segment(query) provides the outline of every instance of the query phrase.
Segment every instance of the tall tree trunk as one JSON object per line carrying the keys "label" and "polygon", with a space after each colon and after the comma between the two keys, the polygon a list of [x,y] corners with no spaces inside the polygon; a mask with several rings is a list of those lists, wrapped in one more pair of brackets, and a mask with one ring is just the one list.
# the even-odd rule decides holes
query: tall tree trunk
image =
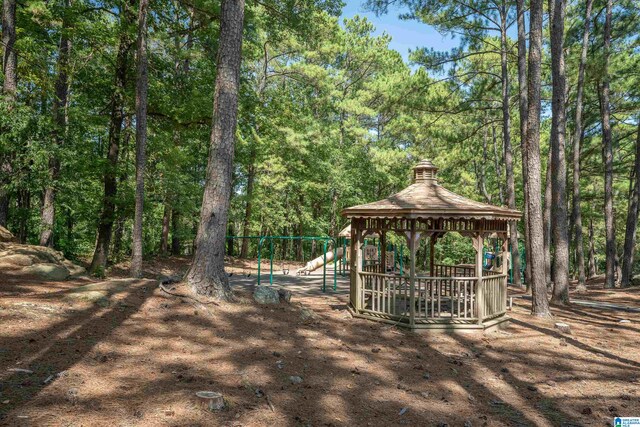
{"label": "tall tree trunk", "polygon": [[148,71],[147,48],[147,26],[148,0],[139,0],[137,51],[137,73],[136,96],[136,174],[135,207],[132,248],[131,277],[142,277],[143,239],[144,188],[144,177],[146,162],[147,116]]}
{"label": "tall tree trunk", "polygon": [[68,207],[65,209],[66,217],[66,236],[67,244],[69,245],[73,245],[73,233],[74,221],[73,214],[72,210]]}
{"label": "tall tree trunk", "polygon": [[482,142],[482,159],[478,162],[474,160],[474,167],[476,174],[476,178],[478,190],[483,197],[486,203],[491,203],[493,197],[488,192],[486,186],[485,171],[485,167],[487,160],[487,145],[488,131],[487,126],[484,126],[483,137]]}
{"label": "tall tree trunk", "polygon": [[126,219],[126,213],[122,208],[116,209],[114,225],[113,226],[113,236],[112,240],[113,242],[112,247],[109,254],[109,262],[117,263],[122,260],[123,248],[123,243],[124,231]]}
{"label": "tall tree trunk", "polygon": [[3,60],[2,64],[4,77],[3,88],[3,95],[11,101],[15,100],[17,88],[17,53],[14,46],[16,41],[16,0],[3,0],[2,29]]}
{"label": "tall tree trunk", "polygon": [[[40,246],[53,246],[53,229],[55,221],[55,205],[56,187],[60,171],[60,160],[58,151],[66,138],[68,121],[67,117],[68,93],[68,67],[71,44],[68,33],[69,27],[69,20],[68,16],[70,12],[66,10],[64,14],[59,45],[57,65],[58,73],[55,85],[55,98],[53,104],[53,119],[54,125],[53,130],[54,150],[49,159],[49,179],[45,188],[41,222]],[[70,6],[70,0],[65,1],[67,10]]]}
{"label": "tall tree trunk", "polygon": [[631,279],[633,272],[633,265],[638,219],[640,212],[640,121],[639,117],[638,124],[638,128],[636,140],[636,146],[634,167],[631,179],[635,178],[635,182],[633,185],[629,201],[626,226],[624,247],[622,263],[621,280],[621,286],[626,287],[630,286]]}
{"label": "tall tree trunk", "polygon": [[17,215],[18,222],[17,231],[15,235],[18,241],[23,244],[27,243],[28,233],[28,220],[31,208],[31,193],[29,188],[19,188],[17,192]]}
{"label": "tall tree trunk", "polygon": [[[109,261],[118,262],[122,259],[123,252],[122,247],[125,225],[126,221],[130,214],[127,204],[120,201],[115,210],[115,219],[113,231],[112,246],[109,256]],[[120,149],[120,156],[124,165],[129,164],[129,146],[131,135],[132,118],[129,116],[124,117],[124,124],[122,141]],[[117,182],[118,187],[127,182],[128,176],[128,167],[122,167]]]}
{"label": "tall tree trunk", "polygon": [[[511,140],[510,93],[510,80],[508,70],[507,52],[509,47],[507,33],[507,12],[506,0],[502,0],[500,13],[501,19],[501,75],[502,97],[502,113],[503,117],[502,130],[503,148],[506,177],[506,195],[508,207],[511,209],[516,209],[515,198],[515,183],[513,167],[513,156]],[[513,221],[509,225],[510,233],[509,242],[511,249],[512,274],[514,285],[521,286],[520,273],[520,260],[517,229],[517,223]],[[500,201],[504,204],[502,186],[500,186]],[[496,154],[496,173],[498,173],[499,163]],[[494,148],[495,146],[495,131],[494,133]],[[501,182],[501,172],[498,180]]]}
{"label": "tall tree trunk", "polygon": [[[4,79],[2,90],[2,95],[9,104],[11,109],[16,98],[17,84],[17,54],[14,47],[16,40],[16,0],[3,0],[2,21],[2,43],[3,49],[2,66]],[[10,153],[3,153],[0,157],[0,226],[6,227],[9,215],[9,201],[10,193],[8,188],[11,181],[10,176],[12,172],[11,157]]]}
{"label": "tall tree trunk", "polygon": [[541,202],[540,122],[541,98],[541,59],[543,4],[542,0],[530,0],[530,36],[528,66],[528,99],[526,153],[526,163],[523,167],[527,169],[527,179],[525,183],[528,193],[528,229],[530,241],[530,247],[529,256],[531,268],[532,315],[548,317],[550,314],[545,280],[544,263],[544,244]]}
{"label": "tall tree trunk", "polygon": [[[525,16],[526,7],[525,0],[517,0],[516,5],[517,17],[518,79],[519,93],[520,139],[522,158],[522,164],[524,205],[523,214],[525,249],[525,281],[528,289],[530,289],[531,278],[530,247],[530,239],[528,231],[528,191],[526,183],[528,182],[528,175],[526,165],[528,164],[526,147],[528,115],[527,60],[526,39]],[[511,242],[513,261],[514,285],[519,286],[522,284],[519,265],[519,253],[517,244],[517,228],[513,227],[516,231],[516,233],[511,233]],[[513,256],[514,246],[515,246],[518,256]],[[513,244],[514,234],[516,235],[516,245]],[[515,191],[514,193],[514,203],[515,201]]]}
{"label": "tall tree trunk", "polygon": [[[226,239],[227,249],[227,255],[231,257],[235,256],[234,255],[234,243],[235,239]],[[233,236],[234,234],[234,230],[233,223],[229,222],[228,221],[227,234],[229,236]]]}
{"label": "tall tree trunk", "polygon": [[168,252],[168,241],[170,225],[171,207],[166,201],[164,204],[162,224],[160,244],[160,256],[167,256]]}
{"label": "tall tree trunk", "polygon": [[[175,53],[174,74],[177,85],[178,91],[183,90],[190,71],[190,56],[193,43],[193,22],[194,10],[190,5],[186,5],[188,12],[188,22],[186,43],[184,45],[184,52],[182,49],[182,37],[177,31],[174,39]],[[165,202],[169,209],[170,225],[168,223],[166,230],[167,234],[165,238],[168,247],[168,238],[169,228],[171,228],[171,255],[181,255],[181,246],[179,226],[180,224],[180,212],[176,207],[179,203],[179,194],[168,188]],[[180,134],[177,128],[174,128],[174,144],[180,144]],[[176,8],[176,15],[175,19],[179,22],[181,19],[179,8]]]}
{"label": "tall tree trunk", "polygon": [[[505,201],[504,192],[504,187],[502,183],[504,179],[503,177],[501,164],[504,160],[505,155],[504,144],[501,151],[498,150],[497,136],[495,126],[492,126],[492,137],[494,156],[494,166],[495,170],[498,189],[500,205],[504,205]],[[511,150],[510,142],[509,144],[509,149]],[[513,161],[512,155],[510,160]]]}
{"label": "tall tree trunk", "polygon": [[99,221],[96,246],[89,271],[94,274],[103,275],[106,268],[112,231],[113,227],[117,189],[116,175],[118,163],[122,125],[124,118],[124,105],[126,85],[126,77],[130,52],[132,44],[126,29],[133,20],[129,4],[125,3],[121,12],[123,22],[116,61],[114,90],[111,99],[111,105],[110,122],[108,142],[107,164],[104,175],[104,190],[103,205]]}
{"label": "tall tree trunk", "polygon": [[552,302],[559,304],[569,304],[569,240],[567,218],[566,179],[567,173],[565,151],[566,137],[566,80],[564,50],[564,25],[566,4],[564,0],[549,0],[552,13],[550,22],[552,75],[552,119],[551,142],[552,192],[552,229],[555,248],[552,275],[553,286]]}
{"label": "tall tree trunk", "polygon": [[613,158],[612,135],[610,120],[610,99],[609,74],[608,74],[611,37],[612,0],[607,0],[604,30],[604,61],[603,80],[600,92],[600,107],[602,126],[603,156],[603,160],[605,171],[605,182],[604,187],[605,199],[604,210],[605,216],[606,252],[606,266],[604,288],[613,288],[615,285],[615,264],[616,250],[614,220],[613,195]]}
{"label": "tall tree trunk", "polygon": [[181,244],[179,231],[180,223],[180,215],[179,211],[174,208],[173,207],[171,215],[171,229],[172,227],[171,236],[171,251],[172,255],[181,255]]}
{"label": "tall tree trunk", "polygon": [[552,182],[551,149],[548,154],[545,184],[545,190],[543,204],[544,208],[543,213],[544,235],[544,251],[545,273],[545,280],[546,284],[549,289],[552,287],[551,266],[552,228],[552,217],[551,213],[552,203]]}
{"label": "tall tree trunk", "polygon": [[222,0],[220,15],[220,28],[219,45],[216,63],[218,67],[215,86],[213,119],[207,175],[202,204],[200,223],[196,239],[196,247],[192,265],[187,275],[187,281],[196,294],[206,295],[221,299],[230,300],[232,295],[227,276],[224,270],[224,257],[226,226],[230,199],[235,137],[237,122],[238,98],[244,11],[244,0]]}
{"label": "tall tree trunk", "polygon": [[587,0],[585,15],[585,20],[580,61],[579,65],[576,102],[574,143],[573,148],[573,215],[575,239],[576,261],[578,272],[578,283],[576,291],[581,292],[587,291],[585,284],[586,280],[583,239],[582,220],[580,202],[581,198],[580,193],[580,154],[583,137],[584,135],[582,121],[584,90],[585,71],[587,59],[587,54],[589,41],[590,23],[593,0]]}
{"label": "tall tree trunk", "polygon": [[597,274],[597,269],[595,257],[595,239],[593,225],[593,220],[591,217],[589,220],[589,257],[588,261],[589,273],[589,278],[594,278]]}

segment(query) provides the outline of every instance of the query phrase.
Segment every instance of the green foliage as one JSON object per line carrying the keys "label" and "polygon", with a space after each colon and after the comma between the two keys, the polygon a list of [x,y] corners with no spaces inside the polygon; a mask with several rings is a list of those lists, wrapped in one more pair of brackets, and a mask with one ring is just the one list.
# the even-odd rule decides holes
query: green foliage
{"label": "green foliage", "polygon": [[[230,218],[232,234],[334,235],[346,224],[340,213],[345,207],[386,197],[410,183],[412,165],[427,156],[440,167],[440,181],[466,197],[503,205],[504,176],[499,39],[500,10],[494,2],[474,1],[404,0],[398,3],[406,19],[416,19],[460,40],[460,47],[444,53],[425,47],[411,53],[412,68],[389,46],[391,35],[376,35],[372,23],[361,17],[338,19],[341,3],[333,0],[247,2],[239,114]],[[102,198],[116,55],[121,34],[135,41],[135,25],[124,25],[123,13],[135,14],[135,2],[128,0],[23,2],[18,7],[19,90],[16,102],[0,102],[0,160],[10,159],[11,171],[2,170],[1,182],[11,195],[9,229],[34,244],[38,240],[41,194],[48,181],[48,160],[54,153],[63,165],[56,186],[55,246],[71,257],[85,256],[93,252]],[[144,226],[145,254],[158,254],[165,208],[177,217],[169,232],[188,248],[196,232],[207,164],[218,38],[219,1],[199,0],[184,2],[157,0],[151,3],[149,42],[149,124]],[[617,231],[622,235],[638,113],[638,11],[626,0],[615,6],[614,49],[611,63],[615,153]],[[597,88],[600,77],[603,14],[596,14],[588,62],[581,186],[584,225],[594,221],[596,253],[602,253],[603,241],[601,144]],[[112,259],[122,259],[129,251],[134,190],[134,60],[130,57],[125,94],[125,119],[117,169],[118,187]],[[52,116],[58,43],[64,29],[71,40],[70,93],[64,144],[54,145]],[[572,1],[567,18],[568,118],[573,118],[573,105],[584,4]],[[514,150],[517,206],[523,205],[517,90],[515,40],[508,39],[508,72],[511,83],[511,132]],[[437,243],[443,262],[470,262],[472,253],[468,240],[452,234]],[[544,114],[542,128],[543,160],[548,148],[549,118]],[[380,13],[387,13],[389,0],[370,0],[368,6]],[[507,27],[514,25],[514,3],[505,2]],[[545,69],[545,100],[550,78]]]}

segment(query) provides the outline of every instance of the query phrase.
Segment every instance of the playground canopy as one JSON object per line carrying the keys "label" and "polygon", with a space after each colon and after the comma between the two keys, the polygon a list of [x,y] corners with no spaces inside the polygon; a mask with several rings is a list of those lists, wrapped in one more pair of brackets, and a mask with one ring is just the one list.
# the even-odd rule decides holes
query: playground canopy
{"label": "playground canopy", "polygon": [[[509,225],[520,219],[521,213],[515,210],[474,201],[454,193],[439,185],[437,181],[437,168],[428,160],[422,160],[414,169],[414,183],[403,190],[382,200],[345,209],[341,214],[351,220],[351,250],[350,307],[355,316],[392,323],[415,329],[484,329],[497,326],[508,320],[506,313],[508,258],[508,235]],[[381,259],[385,260],[386,234],[390,231],[406,237],[409,249],[410,275],[387,274],[385,263],[363,266],[361,249],[365,238],[373,234],[379,234],[383,253]],[[434,245],[446,232],[457,232],[463,236],[471,238],[476,252],[475,265],[441,265],[434,262]],[[490,270],[483,268],[483,239],[493,234],[502,241],[502,264]],[[428,276],[418,276],[416,269],[416,253],[421,238],[429,239],[430,259]]]}

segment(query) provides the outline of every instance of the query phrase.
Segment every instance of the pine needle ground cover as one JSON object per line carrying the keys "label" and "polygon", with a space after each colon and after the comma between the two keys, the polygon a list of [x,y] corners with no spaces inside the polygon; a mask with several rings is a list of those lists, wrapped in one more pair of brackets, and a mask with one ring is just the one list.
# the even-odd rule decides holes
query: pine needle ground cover
{"label": "pine needle ground cover", "polygon": [[[326,425],[460,425],[515,426],[602,425],[615,417],[640,413],[640,353],[636,350],[640,337],[640,313],[615,311],[577,305],[553,309],[555,320],[541,320],[530,317],[530,301],[515,294],[511,326],[503,332],[455,334],[411,333],[392,326],[351,318],[346,310],[348,293],[294,292],[292,303],[260,307],[251,298],[251,288],[236,282],[237,303],[200,307],[160,291],[158,280],[146,279],[102,281],[83,279],[44,283],[34,278],[4,276],[0,281],[0,382],[0,425],[158,425],[281,426]],[[601,282],[594,281],[588,295],[579,299],[637,307],[640,297],[638,290],[603,290]],[[181,257],[151,262],[145,273],[148,277],[185,271],[188,261]],[[201,409],[194,394],[202,389],[223,393],[226,409],[214,413]],[[102,296],[97,299],[70,298],[88,285]],[[554,321],[571,325],[571,334],[563,334],[554,328]],[[183,285],[172,285],[177,293],[185,290]],[[235,266],[248,272],[251,266]]]}

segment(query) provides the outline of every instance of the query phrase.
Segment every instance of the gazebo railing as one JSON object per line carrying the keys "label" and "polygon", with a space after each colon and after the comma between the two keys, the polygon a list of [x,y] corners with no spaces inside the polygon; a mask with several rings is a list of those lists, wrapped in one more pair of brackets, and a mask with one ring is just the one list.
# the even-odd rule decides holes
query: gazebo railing
{"label": "gazebo railing", "polygon": [[[478,320],[478,281],[476,277],[461,276],[457,277],[424,277],[417,276],[415,282],[415,306],[414,321],[421,322],[452,320],[473,322]],[[408,322],[411,309],[410,282],[408,276],[403,276],[370,272],[360,272],[361,285],[358,291],[358,311],[399,321]],[[482,306],[482,320],[496,317],[506,312],[506,274],[483,277],[480,284],[483,297],[480,302]]]}
{"label": "gazebo railing", "polygon": [[435,276],[440,277],[470,277],[475,276],[475,267],[471,266],[452,265],[440,264],[435,264],[434,267]]}
{"label": "gazebo railing", "polygon": [[505,314],[507,309],[506,305],[507,295],[507,274],[499,274],[483,277],[481,284],[483,291],[484,298],[483,299],[483,321],[495,317]]}
{"label": "gazebo railing", "polygon": [[[475,266],[460,265],[434,264],[434,268],[435,276],[440,277],[471,277],[475,276]],[[483,269],[483,276],[499,275],[502,274],[498,271],[486,269]]]}

